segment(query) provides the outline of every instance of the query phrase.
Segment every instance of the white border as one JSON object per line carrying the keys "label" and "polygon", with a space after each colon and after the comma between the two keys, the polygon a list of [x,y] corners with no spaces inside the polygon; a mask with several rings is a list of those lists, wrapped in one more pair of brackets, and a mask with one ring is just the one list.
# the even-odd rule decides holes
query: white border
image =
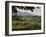
{"label": "white border", "polygon": [[[29,4],[17,3],[9,3],[9,34],[21,34],[32,33],[42,33],[44,30],[44,26],[43,28],[44,24],[43,20],[44,22],[43,18],[44,19],[43,15],[44,17],[44,11],[43,13],[44,9],[43,11],[44,7],[43,5],[33,4]],[[19,31],[12,31],[12,6],[29,6],[38,7],[36,6],[41,7],[41,30],[31,30]]]}

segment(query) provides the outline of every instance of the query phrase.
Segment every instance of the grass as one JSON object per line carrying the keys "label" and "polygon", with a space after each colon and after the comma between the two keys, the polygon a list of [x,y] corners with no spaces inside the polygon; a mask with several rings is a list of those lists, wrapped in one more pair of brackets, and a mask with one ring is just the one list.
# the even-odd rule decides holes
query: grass
{"label": "grass", "polygon": [[37,30],[41,29],[41,18],[42,17],[38,16],[27,17],[23,17],[19,16],[21,17],[16,16],[12,16],[12,31],[23,30]]}

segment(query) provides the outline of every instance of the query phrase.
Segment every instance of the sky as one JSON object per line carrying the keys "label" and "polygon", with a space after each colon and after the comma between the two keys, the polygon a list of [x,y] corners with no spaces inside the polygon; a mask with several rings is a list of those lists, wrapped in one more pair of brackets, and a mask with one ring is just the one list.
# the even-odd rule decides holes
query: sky
{"label": "sky", "polygon": [[41,8],[37,9],[39,8],[35,8],[33,12],[30,12],[35,15],[41,16]]}
{"label": "sky", "polygon": [[18,10],[17,14],[24,13],[26,13],[36,15],[41,16],[41,7],[39,8],[35,7],[35,10],[34,8],[33,12],[30,10],[26,10],[17,8],[17,12]]}

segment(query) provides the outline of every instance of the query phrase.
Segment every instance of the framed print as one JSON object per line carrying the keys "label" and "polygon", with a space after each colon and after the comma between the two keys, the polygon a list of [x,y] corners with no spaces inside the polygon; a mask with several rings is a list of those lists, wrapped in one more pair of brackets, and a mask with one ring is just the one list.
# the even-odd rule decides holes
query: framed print
{"label": "framed print", "polygon": [[6,1],[5,4],[5,35],[7,36],[12,35],[10,36],[19,35],[24,35],[37,34],[44,34],[45,32],[45,4],[43,3],[30,2],[25,2],[13,1]]}

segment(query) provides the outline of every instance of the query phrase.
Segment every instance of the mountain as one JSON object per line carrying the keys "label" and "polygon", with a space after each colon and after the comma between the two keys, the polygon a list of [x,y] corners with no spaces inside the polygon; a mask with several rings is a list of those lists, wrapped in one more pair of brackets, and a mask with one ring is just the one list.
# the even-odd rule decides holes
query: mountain
{"label": "mountain", "polygon": [[20,12],[19,12],[15,15],[20,16],[37,16],[39,15],[30,14],[32,13],[28,13],[24,12],[26,13]]}

